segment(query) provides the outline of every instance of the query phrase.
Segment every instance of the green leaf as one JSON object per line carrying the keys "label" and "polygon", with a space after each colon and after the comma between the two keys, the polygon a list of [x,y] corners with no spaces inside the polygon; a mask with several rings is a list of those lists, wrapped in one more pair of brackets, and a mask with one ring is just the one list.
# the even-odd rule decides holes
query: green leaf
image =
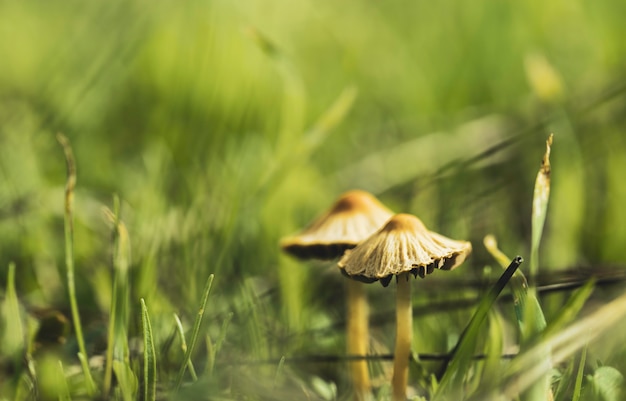
{"label": "green leaf", "polygon": [[117,380],[117,384],[122,396],[123,401],[132,401],[136,399],[136,396],[138,385],[137,379],[130,366],[122,361],[114,360],[113,363],[113,371]]}
{"label": "green leaf", "polygon": [[471,363],[476,346],[477,339],[483,322],[487,316],[493,304],[522,262],[522,258],[518,256],[514,259],[495,284],[483,298],[479,304],[470,322],[462,334],[455,348],[452,352],[452,356],[433,398],[433,400],[453,399],[458,399],[462,391],[462,385],[465,375],[468,371]]}
{"label": "green leaf", "polygon": [[615,368],[608,366],[603,366],[598,368],[590,379],[594,393],[598,398],[604,401],[618,401],[622,400],[621,393],[621,388],[624,381],[623,375]]}
{"label": "green leaf", "polygon": [[547,337],[557,332],[574,319],[578,314],[593,291],[594,289],[595,280],[591,279],[584,286],[574,292],[570,297],[567,302],[559,311],[559,312],[542,333],[542,337]]}
{"label": "green leaf", "polygon": [[357,96],[357,91],[356,87],[346,87],[340,94],[331,106],[319,118],[311,129],[305,135],[302,147],[300,151],[301,156],[308,157],[318,147],[322,144],[329,134],[338,124],[342,122],[347,114],[350,110]]}
{"label": "green leaf", "polygon": [[611,329],[626,318],[626,293],[618,298],[599,308],[590,315],[576,321],[557,333],[520,353],[508,366],[502,379],[486,383],[479,393],[472,395],[470,401],[482,401],[509,399],[526,390],[551,371],[552,367],[543,363],[537,363],[545,357],[546,348],[552,350],[550,361],[555,364],[561,363],[575,352]]}
{"label": "green leaf", "polygon": [[505,332],[502,318],[497,310],[492,309],[489,314],[489,320],[488,341],[485,341],[485,352],[486,358],[484,362],[483,372],[481,376],[490,378],[497,377],[500,375],[502,364],[501,356],[504,345],[504,337],[503,333]]}
{"label": "green leaf", "polygon": [[192,331],[191,339],[185,355],[184,360],[177,377],[175,390],[178,390],[181,384],[187,367],[191,359],[191,355],[197,341],[199,334],[208,299],[214,278],[214,274],[210,274],[204,289],[201,304],[196,317]]}
{"label": "green leaf", "polygon": [[531,277],[536,277],[538,270],[538,251],[546,218],[550,192],[550,183],[551,173],[550,156],[553,139],[553,135],[551,133],[546,142],[546,150],[542,160],[541,166],[536,178],[534,190],[532,209],[532,216],[531,220],[532,226],[530,270]]}
{"label": "green leaf", "polygon": [[[532,282],[530,288],[527,292],[527,302],[525,306],[521,334],[521,346],[524,347],[546,328],[546,321],[535,292],[534,280],[538,273],[538,264],[539,246],[547,213],[550,190],[550,178],[551,174],[550,155],[553,138],[552,133],[546,142],[546,150],[542,160],[541,166],[536,178],[533,198],[531,223],[532,229],[529,271]],[[537,380],[521,397],[521,401],[544,401],[551,390],[549,376],[545,375]],[[547,347],[535,363],[551,367],[552,363],[550,359],[551,349]]]}
{"label": "green leaf", "polygon": [[[184,354],[188,349],[183,327],[180,319],[177,314],[174,314],[175,321],[177,330],[181,343],[181,348]],[[191,360],[188,360],[188,367],[193,380],[197,382],[197,375],[193,364]]]}
{"label": "green leaf", "polygon": [[587,349],[586,345],[583,349],[580,359],[576,378],[575,385],[573,393],[572,401],[579,401],[582,390],[582,383],[584,375],[584,369],[586,361]]}
{"label": "green leaf", "polygon": [[71,397],[67,381],[65,376],[63,364],[60,360],[58,362],[57,379],[56,379],[60,386],[59,391],[59,396],[58,394],[59,401],[70,401]]}
{"label": "green leaf", "polygon": [[128,231],[125,225],[119,218],[120,213],[119,206],[119,197],[114,196],[114,212],[104,208],[104,214],[113,225],[113,270],[114,274],[109,321],[108,342],[106,354],[105,369],[103,391],[106,397],[109,394],[112,382],[113,360],[123,361],[128,365],[129,357],[127,330],[129,289],[128,280],[128,269],[130,261],[130,241]]}
{"label": "green leaf", "polygon": [[144,354],[144,401],[156,401],[156,368],[157,364],[156,359],[156,354],[152,329],[147,308],[143,298],[140,300],[141,304],[141,311],[143,332]]}
{"label": "green leaf", "polygon": [[[515,311],[521,338],[523,343],[535,333],[541,332],[546,325],[545,317],[534,292],[529,290],[528,282],[521,270],[517,270],[511,279],[509,284],[513,297]],[[486,248],[504,269],[507,265],[505,261],[510,260],[498,247],[496,238],[492,235],[487,235],[483,241]]]}
{"label": "green leaf", "polygon": [[282,356],[277,367],[274,377],[274,380],[273,387],[276,388],[278,382],[278,378],[279,378],[282,372],[283,367],[285,362],[285,356]]}
{"label": "green leaf", "polygon": [[215,353],[214,357],[217,357],[217,354],[220,350],[222,346],[226,336],[227,330],[231,320],[232,320],[233,314],[231,311],[224,320],[221,327],[217,342],[216,341],[215,348]]}
{"label": "green leaf", "polygon": [[64,227],[65,241],[65,256],[67,285],[71,311],[76,338],[79,349],[79,359],[82,355],[81,364],[85,376],[88,394],[93,396],[96,392],[96,386],[91,375],[88,363],[85,362],[88,359],[84,339],[76,295],[75,283],[74,254],[74,218],[73,214],[74,206],[74,192],[76,184],[76,167],[72,149],[68,139],[59,133],[56,138],[61,145],[65,154],[67,174],[66,176],[65,197]]}

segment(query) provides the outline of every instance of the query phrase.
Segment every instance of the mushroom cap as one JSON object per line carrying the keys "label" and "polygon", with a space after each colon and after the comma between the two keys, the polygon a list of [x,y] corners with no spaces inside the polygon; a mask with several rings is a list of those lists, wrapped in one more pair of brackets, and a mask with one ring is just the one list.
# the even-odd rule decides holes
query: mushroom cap
{"label": "mushroom cap", "polygon": [[423,278],[435,269],[451,270],[460,265],[471,252],[471,244],[466,241],[459,241],[450,239],[442,235],[429,231],[417,217],[407,214],[397,214],[388,220],[386,224],[377,232],[353,249],[346,252],[338,264],[343,273],[354,279],[365,282],[371,282],[380,280],[383,286],[387,286],[393,276],[406,272],[411,272],[414,276],[418,275]]}
{"label": "mushroom cap", "polygon": [[297,257],[305,259],[311,258],[324,259],[332,259],[342,256],[346,250],[354,247],[374,233],[394,214],[368,192],[360,190],[353,190],[342,194],[329,210],[315,220],[306,228],[298,234],[283,239],[280,244],[283,250]]}

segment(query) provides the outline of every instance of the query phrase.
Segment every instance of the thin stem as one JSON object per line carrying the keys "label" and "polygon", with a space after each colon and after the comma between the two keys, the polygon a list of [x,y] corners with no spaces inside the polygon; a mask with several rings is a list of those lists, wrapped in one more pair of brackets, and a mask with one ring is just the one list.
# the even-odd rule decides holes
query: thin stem
{"label": "thin stem", "polygon": [[[365,356],[368,352],[369,337],[368,328],[368,306],[363,284],[351,279],[347,279],[347,352],[349,356]],[[367,360],[363,359],[350,362],[351,373],[357,401],[364,401],[371,397],[371,388]]]}
{"label": "thin stem", "polygon": [[82,360],[87,361],[87,355],[78,307],[75,287],[74,266],[73,241],[74,236],[73,209],[74,191],[76,183],[76,169],[72,150],[68,140],[65,136],[58,134],[57,139],[62,146],[65,154],[67,171],[67,176],[65,190],[65,205],[64,222],[66,274],[69,298],[73,322],[80,355],[84,356],[81,360],[84,373],[86,378],[87,388],[89,395],[95,394],[96,389],[88,365]]}
{"label": "thin stem", "polygon": [[394,356],[394,367],[392,381],[393,401],[406,401],[406,392],[408,381],[408,369],[412,338],[412,318],[411,295],[411,289],[408,273],[403,273],[397,276],[396,311],[396,340]]}
{"label": "thin stem", "polygon": [[214,277],[214,275],[210,274],[204,289],[201,305],[195,319],[191,339],[185,354],[183,363],[179,371],[176,381],[175,391],[178,391],[181,385],[187,367],[191,359],[191,355],[195,347],[201,326],[211,288]]}

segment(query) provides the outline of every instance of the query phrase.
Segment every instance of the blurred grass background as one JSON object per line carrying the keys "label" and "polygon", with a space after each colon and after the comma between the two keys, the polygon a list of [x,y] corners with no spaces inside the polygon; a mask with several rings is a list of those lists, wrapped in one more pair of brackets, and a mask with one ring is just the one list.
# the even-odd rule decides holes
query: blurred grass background
{"label": "blurred grass background", "polygon": [[[626,236],[625,119],[626,3],[610,0],[595,1],[511,2],[480,0],[470,2],[342,2],[118,1],[29,1],[0,3],[0,284],[5,288],[9,262],[15,262],[18,297],[32,315],[55,309],[70,316],[64,277],[63,214],[64,158],[55,136],[60,131],[72,142],[78,170],[75,244],[78,293],[91,356],[103,353],[111,294],[111,231],[101,207],[112,207],[114,193],[122,199],[122,219],[128,227],[132,250],[130,301],[132,334],[140,331],[139,298],[146,298],[157,343],[164,342],[174,327],[173,312],[190,329],[209,273],[215,274],[205,331],[215,341],[228,314],[234,313],[216,363],[226,367],[207,387],[283,399],[306,387],[338,385],[340,395],[348,386],[344,365],[335,363],[286,366],[291,386],[271,389],[276,365],[231,368],[233,361],[278,358],[284,355],[340,354],[344,351],[342,280],[333,265],[301,263],[280,254],[277,240],[305,225],[344,191],[355,187],[371,191],[392,209],[416,214],[432,229],[454,238],[471,240],[476,251],[458,272],[432,275],[428,292],[423,282],[415,283],[416,305],[477,295],[477,289],[461,285],[463,281],[493,278],[484,267],[495,264],[480,244],[487,233],[495,234],[507,255],[528,255],[532,190],[547,135],[554,131],[552,195],[541,253],[540,272],[585,267],[623,267]],[[454,345],[470,314],[463,309],[416,317],[416,352],[445,352]],[[373,329],[374,345],[383,352],[393,346],[393,328],[391,292],[376,286],[368,287],[379,320]],[[622,368],[626,351],[617,337],[598,346],[593,357]],[[172,350],[159,361],[164,382],[181,356]],[[545,300],[546,318],[558,310],[564,299],[556,294]],[[75,344],[70,333],[61,353],[71,366]],[[451,293],[445,283],[450,280],[460,286]],[[598,303],[612,293],[596,293]],[[387,363],[376,363],[374,369],[388,369]]]}

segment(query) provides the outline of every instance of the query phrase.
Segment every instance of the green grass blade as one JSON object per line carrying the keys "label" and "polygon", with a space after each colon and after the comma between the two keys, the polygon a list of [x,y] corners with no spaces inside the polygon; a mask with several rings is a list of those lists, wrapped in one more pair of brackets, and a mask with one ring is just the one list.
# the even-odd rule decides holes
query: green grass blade
{"label": "green grass blade", "polygon": [[217,356],[217,354],[220,350],[222,346],[226,336],[227,330],[231,320],[232,320],[233,314],[231,311],[224,320],[221,327],[218,339],[215,346],[215,356]]}
{"label": "green grass blade", "polygon": [[119,218],[119,198],[114,196],[114,212],[104,208],[104,214],[113,225],[112,235],[113,241],[113,285],[109,318],[108,342],[105,363],[105,370],[103,390],[105,396],[109,394],[111,386],[113,369],[113,359],[123,361],[128,365],[128,347],[127,332],[128,300],[129,296],[128,273],[130,261],[130,242],[128,232],[125,225]]}
{"label": "green grass blade", "polygon": [[[80,354],[87,360],[87,355],[82,328],[76,295],[74,272],[74,256],[73,247],[74,233],[73,208],[74,192],[76,184],[76,168],[72,149],[68,139],[59,133],[56,138],[63,148],[65,155],[67,171],[67,176],[65,190],[65,203],[64,221],[65,243],[65,257],[67,282],[69,298],[73,323]],[[88,394],[92,396],[96,393],[96,387],[90,372],[88,364],[82,363]]]}
{"label": "green grass blade", "polygon": [[[522,339],[526,339],[532,333],[537,333],[543,329],[546,325],[545,317],[537,299],[535,294],[528,291],[528,281],[521,270],[517,270],[511,279],[509,284],[513,297],[514,303],[514,307]],[[487,235],[483,241],[485,247],[498,263],[505,269],[509,259],[499,248],[495,236],[491,235]]]}
{"label": "green grass blade", "polygon": [[593,313],[571,324],[551,337],[524,351],[510,362],[503,379],[489,382],[481,392],[473,395],[469,401],[482,401],[509,399],[526,390],[551,371],[551,366],[536,362],[545,356],[546,349],[552,350],[551,361],[555,364],[560,363],[580,349],[598,338],[626,318],[626,294],[599,308]]}
{"label": "green grass blade", "polygon": [[147,308],[143,297],[141,300],[141,310],[143,333],[144,355],[144,401],[152,401],[156,400],[156,367],[157,367],[155,346],[153,336],[152,329]]}
{"label": "green grass blade", "polygon": [[[182,351],[186,354],[187,348],[188,350],[187,343],[185,338],[184,329],[182,323],[178,315],[174,312],[174,317],[178,334],[181,342],[181,347]],[[188,363],[188,368],[193,380],[196,381],[198,380],[196,372],[193,363],[189,358]]]}
{"label": "green grass blade", "polygon": [[501,357],[504,345],[504,326],[502,318],[496,309],[492,309],[489,314],[488,338],[489,338],[485,345],[485,352],[486,357],[482,374],[480,378],[487,377],[497,377],[501,369],[502,362]]}
{"label": "green grass blade", "polygon": [[[32,377],[32,387],[28,388],[26,394],[21,394],[22,398],[15,397],[13,400],[18,401],[24,401],[33,399],[42,400],[70,400],[70,394],[69,388],[62,362],[55,355],[49,354],[47,355],[38,355],[36,366],[36,375]],[[77,381],[72,382],[76,388],[79,381],[85,377],[81,375],[76,376]],[[81,394],[86,398],[84,393]]]}
{"label": "green grass blade", "polygon": [[550,179],[551,173],[550,156],[553,139],[552,133],[546,142],[546,150],[542,160],[541,166],[536,178],[534,190],[532,209],[532,228],[531,247],[529,269],[531,277],[536,277],[538,272],[538,252],[544,225],[546,218],[550,192]]}
{"label": "green grass blade", "polygon": [[[550,190],[550,177],[551,173],[550,156],[553,135],[551,134],[546,142],[546,150],[542,160],[541,166],[536,178],[534,190],[531,221],[532,231],[529,269],[531,281],[527,296],[529,301],[525,305],[521,336],[521,346],[525,346],[534,340],[546,327],[546,321],[536,295],[534,280],[538,273],[539,267],[538,255],[544,224],[546,219]],[[543,401],[550,392],[550,381],[548,375],[544,375],[525,392],[521,396],[521,401]],[[537,364],[544,364],[548,367],[553,366],[550,357],[551,350],[547,347],[537,361]]]}
{"label": "green grass blade", "polygon": [[15,396],[15,400],[20,390],[20,379],[23,365],[22,360],[25,350],[25,342],[24,331],[17,294],[15,286],[15,265],[12,261],[8,267],[8,273],[4,298],[0,310],[1,314],[0,319],[0,356],[3,356],[10,365],[15,366],[16,370],[13,374],[11,380],[5,380],[4,386],[0,386],[0,398],[4,397]]}
{"label": "green grass blade", "polygon": [[208,279],[204,290],[200,308],[199,309],[193,326],[191,339],[185,355],[184,360],[177,377],[175,390],[178,390],[182,382],[187,365],[191,358],[191,353],[192,353],[198,338],[203,318],[208,300],[214,277],[212,273]]}
{"label": "green grass blade", "polygon": [[[88,357],[84,354],[78,351],[77,356],[80,362],[83,372],[90,372]],[[90,384],[91,375],[89,373],[89,377],[86,373],[85,375],[85,383],[88,393],[90,390],[90,388],[94,388],[91,390],[95,392],[95,383],[91,382]]]}
{"label": "green grass blade", "polygon": [[476,346],[477,339],[482,325],[496,299],[507,284],[515,272],[523,261],[521,257],[517,256],[510,264],[495,284],[483,298],[479,304],[470,322],[462,334],[456,347],[452,352],[452,355],[441,381],[433,398],[435,400],[442,400],[454,393],[460,391],[465,374],[469,369]]}
{"label": "green grass blade", "polygon": [[[589,282],[572,294],[566,305],[562,307],[558,315],[555,318],[545,329],[539,339],[547,338],[556,333],[572,321],[580,311],[594,289],[595,280],[590,280]],[[587,347],[584,347],[579,362],[574,388],[572,401],[577,400],[580,396],[582,386],[583,374],[587,352]],[[563,374],[555,395],[555,400],[562,400],[569,383],[573,374],[574,366],[574,361],[572,360],[567,370]]]}
{"label": "green grass blade", "polygon": [[[521,347],[529,346],[546,327],[547,323],[532,283],[529,285],[522,272],[518,271],[511,281],[511,287],[514,299],[515,310],[520,330]],[[538,250],[546,215],[550,189],[550,163],[549,159],[552,141],[552,134],[546,142],[546,152],[542,160],[542,164],[535,183],[531,222],[532,226],[531,257],[530,269],[531,277],[535,277],[538,270]],[[550,382],[546,375],[521,396],[523,401],[544,400],[549,390]],[[495,237],[487,236],[484,240],[485,247],[501,265],[505,256],[498,248]],[[551,366],[550,349],[545,349],[537,363]],[[567,309],[569,314],[573,309]]]}
{"label": "green grass blade", "polygon": [[109,315],[109,324],[107,338],[107,348],[105,356],[105,367],[104,374],[103,393],[106,398],[109,394],[112,380],[113,368],[113,359],[115,326],[117,310],[116,302],[117,294],[117,284],[114,279],[113,285]]}
{"label": "green grass blade", "polygon": [[573,320],[578,314],[593,291],[594,289],[595,280],[592,279],[572,294],[565,305],[561,308],[555,318],[546,327],[541,334],[541,338],[546,338],[562,329],[567,324]]}
{"label": "green grass blade", "polygon": [[122,398],[125,401],[132,401],[136,399],[137,389],[138,385],[136,376],[135,375],[130,367],[130,365],[122,361],[114,360],[113,363],[113,369]]}
{"label": "green grass blade", "polygon": [[584,369],[586,361],[587,350],[587,346],[585,346],[582,351],[578,367],[575,384],[573,392],[572,401],[579,401],[582,390],[582,385],[584,374]]}
{"label": "green grass blade", "polygon": [[571,359],[568,364],[564,371],[558,371],[558,375],[560,376],[558,380],[558,384],[554,392],[554,401],[570,401],[570,399],[566,397],[566,393],[569,387],[572,380],[574,370],[575,360]]}
{"label": "green grass blade", "polygon": [[273,387],[276,388],[278,383],[278,380],[282,372],[285,361],[285,356],[282,356],[279,362],[274,376]]}
{"label": "green grass blade", "polygon": [[320,117],[313,126],[306,134],[304,140],[303,147],[300,152],[302,156],[307,157],[320,145],[322,144],[329,134],[338,124],[342,122],[356,100],[358,90],[354,87],[346,87],[340,94],[334,102]]}
{"label": "green grass blade", "polygon": [[57,374],[57,382],[61,383],[60,387],[59,401],[70,401],[71,397],[68,384],[65,376],[64,369],[62,361],[58,361],[59,367]]}
{"label": "green grass blade", "polygon": [[212,375],[217,355],[221,348],[225,339],[226,333],[231,320],[232,320],[233,314],[231,311],[227,316],[223,322],[217,340],[214,345],[209,335],[207,335],[205,340],[207,348],[208,355],[208,359],[207,370],[209,376]]}
{"label": "green grass blade", "polygon": [[212,375],[215,363],[215,347],[209,335],[207,334],[205,338],[205,342],[207,350],[207,364],[206,371],[208,376]]}
{"label": "green grass blade", "polygon": [[16,360],[21,358],[22,351],[24,350],[24,331],[20,311],[19,303],[15,287],[15,264],[11,262],[8,268],[8,272],[5,297],[2,307],[2,319],[4,328],[2,332],[2,342],[0,343],[2,354]]}

